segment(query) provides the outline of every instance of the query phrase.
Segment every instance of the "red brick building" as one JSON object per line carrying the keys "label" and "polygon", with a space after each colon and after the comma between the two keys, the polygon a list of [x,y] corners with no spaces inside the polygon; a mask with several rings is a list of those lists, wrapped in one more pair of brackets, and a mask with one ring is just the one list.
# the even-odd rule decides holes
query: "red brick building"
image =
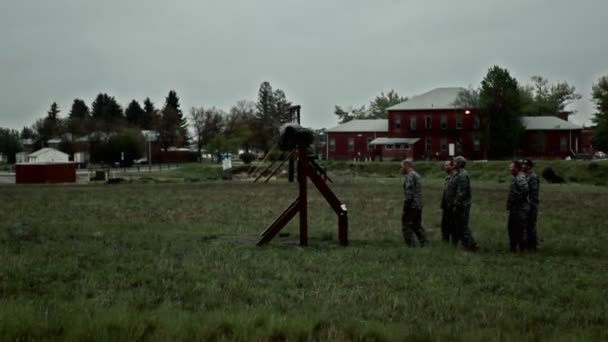
{"label": "red brick building", "polygon": [[[463,88],[439,88],[414,97],[409,100],[388,108],[388,120],[354,120],[327,130],[327,155],[329,159],[351,159],[359,157],[369,158],[373,160],[388,160],[409,158],[418,159],[445,159],[452,155],[462,155],[470,159],[484,159],[486,155],[486,148],[482,143],[484,129],[478,109],[454,105],[456,98]],[[574,155],[579,149],[581,127],[556,117],[523,117],[522,122],[527,129],[522,142],[522,149],[518,154],[536,158],[561,158]]]}
{"label": "red brick building", "polygon": [[389,136],[396,137],[418,138],[420,142],[414,143],[414,155],[416,159],[429,159],[436,158],[443,159],[448,158],[451,144],[455,155],[462,155],[471,159],[482,159],[485,155],[485,147],[481,145],[482,129],[478,110],[455,105],[456,98],[463,88],[438,88],[421,95],[413,97],[409,100],[388,108]]}

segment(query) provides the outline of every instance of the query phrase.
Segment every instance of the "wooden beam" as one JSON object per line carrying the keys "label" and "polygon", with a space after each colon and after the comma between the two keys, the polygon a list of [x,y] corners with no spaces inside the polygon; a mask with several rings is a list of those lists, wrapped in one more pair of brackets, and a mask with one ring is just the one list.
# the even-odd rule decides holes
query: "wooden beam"
{"label": "wooden beam", "polygon": [[308,161],[306,155],[307,151],[305,146],[299,146],[298,149],[299,158],[298,159],[298,168],[297,172],[299,187],[299,205],[300,227],[300,246],[308,246],[308,229],[307,210],[308,206],[307,185],[307,177],[310,169],[306,167]]}
{"label": "wooden beam", "polygon": [[287,157],[286,159],[282,160],[282,161],[277,168],[273,171],[269,177],[268,176],[264,183],[267,183],[281,168],[288,159],[292,156],[294,152],[292,150]]}
{"label": "wooden beam", "polygon": [[300,198],[297,198],[263,233],[257,243],[258,246],[260,246],[267,243],[275,237],[295,215],[299,211],[300,205]]}
{"label": "wooden beam", "polygon": [[[275,163],[283,157],[285,152],[282,152],[278,159],[276,159],[273,161],[271,163],[265,170],[260,173],[254,181],[255,184],[261,177],[262,177],[264,173],[270,169]],[[255,173],[256,170],[254,170],[254,175]]]}

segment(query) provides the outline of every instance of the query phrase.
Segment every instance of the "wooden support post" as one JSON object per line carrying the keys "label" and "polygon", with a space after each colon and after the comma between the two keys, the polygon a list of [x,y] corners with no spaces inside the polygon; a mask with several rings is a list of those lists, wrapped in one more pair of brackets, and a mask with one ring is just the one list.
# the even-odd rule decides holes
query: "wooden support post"
{"label": "wooden support post", "polygon": [[338,231],[339,238],[339,242],[341,246],[348,246],[348,220],[347,213],[346,211],[344,212],[339,214],[338,219],[338,225],[339,233]]}
{"label": "wooden support post", "polygon": [[[308,204],[307,181],[310,178],[312,182],[323,196],[338,216],[338,235],[340,246],[348,246],[348,215],[346,206],[342,204],[326,183],[326,173],[322,172],[322,177],[317,171],[322,168],[313,161],[308,159],[307,155],[306,146],[298,146],[297,151],[298,159],[297,168],[297,172],[299,187],[299,197],[267,228],[261,235],[257,243],[258,247],[268,242],[294,217],[297,212],[300,216],[300,246],[308,246],[308,221],[307,217],[308,209]],[[295,154],[293,150],[291,155]]]}
{"label": "wooden support post", "polygon": [[307,209],[308,205],[307,186],[307,178],[308,174],[307,165],[306,146],[298,146],[298,153],[299,156],[298,161],[298,170],[299,194],[300,236],[300,246],[308,246],[308,230]]}

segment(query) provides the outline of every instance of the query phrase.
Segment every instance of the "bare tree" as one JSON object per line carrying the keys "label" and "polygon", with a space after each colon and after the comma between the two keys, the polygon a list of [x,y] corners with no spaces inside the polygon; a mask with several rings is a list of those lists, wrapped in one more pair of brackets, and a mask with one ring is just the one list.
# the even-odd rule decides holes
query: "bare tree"
{"label": "bare tree", "polygon": [[205,125],[205,111],[203,107],[198,108],[192,107],[190,111],[191,118],[192,122],[192,126],[194,129],[194,136],[196,140],[199,161],[202,161],[201,157],[203,145],[203,137]]}

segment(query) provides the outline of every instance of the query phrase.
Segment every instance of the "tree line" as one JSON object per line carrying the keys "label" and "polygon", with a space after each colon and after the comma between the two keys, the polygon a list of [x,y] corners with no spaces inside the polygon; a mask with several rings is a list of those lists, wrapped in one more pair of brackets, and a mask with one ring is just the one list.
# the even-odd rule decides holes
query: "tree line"
{"label": "tree line", "polygon": [[[506,68],[495,66],[488,70],[479,87],[470,87],[459,94],[455,104],[480,109],[482,125],[485,129],[480,137],[483,144],[488,147],[488,157],[494,159],[512,157],[513,151],[518,148],[525,130],[521,118],[525,116],[557,116],[566,119],[575,112],[567,111],[567,106],[571,103],[582,98],[576,91],[575,87],[565,82],[550,84],[548,80],[540,76],[531,77],[532,83],[527,85],[521,85],[510,73]],[[596,125],[593,129],[593,143],[596,149],[605,149],[608,145],[608,141],[601,139],[601,129],[597,121],[608,114],[598,106],[598,112],[594,116],[593,121]],[[603,96],[600,90],[603,77],[598,84],[593,84],[592,101],[598,104]]]}
{"label": "tree line", "polygon": [[30,126],[24,127],[20,133],[14,130],[2,129],[0,133],[0,152],[10,157],[8,162],[14,162],[14,155],[22,149],[19,139],[31,139],[34,149],[46,147],[52,139],[60,139],[59,149],[70,154],[74,152],[81,139],[87,137],[91,161],[119,161],[122,153],[127,154],[126,159],[138,159],[143,153],[144,142],[140,130],[154,131],[162,148],[189,146],[191,142],[197,147],[199,156],[203,149],[211,151],[235,151],[242,148],[248,151],[253,149],[267,152],[276,142],[278,129],[283,123],[293,121],[292,105],[282,89],[274,89],[269,82],[263,82],[259,88],[257,102],[242,100],[233,105],[228,112],[216,107],[191,107],[188,118],[182,111],[179,97],[174,89],[169,92],[162,107],[158,108],[149,98],[144,99],[143,105],[133,99],[124,109],[113,96],[103,93],[98,94],[89,107],[83,99],[74,99],[67,116],[62,118],[60,106],[54,101],[44,117],[38,119]]}
{"label": "tree line", "polygon": [[[200,154],[201,150],[216,151],[257,150],[268,152],[275,143],[278,129],[282,123],[293,121],[292,104],[281,89],[273,89],[269,82],[263,82],[259,87],[257,101],[240,100],[227,111],[216,107],[191,107],[188,117],[183,113],[178,95],[172,89],[160,109],[147,97],[141,104],[133,99],[124,109],[113,96],[103,93],[98,94],[89,107],[83,99],[74,99],[67,116],[63,119],[57,102],[52,103],[46,115],[21,131],[0,128],[0,151],[13,163],[15,153],[23,150],[19,139],[31,139],[36,149],[47,146],[50,139],[61,139],[60,149],[71,154],[79,137],[87,137],[89,141],[91,160],[116,160],[120,155],[119,151],[129,150],[129,156],[134,159],[142,154],[143,144],[140,130],[151,130],[157,132],[161,147],[183,147],[193,142]],[[520,121],[521,116],[568,115],[567,105],[581,98],[574,87],[565,82],[550,83],[546,78],[533,76],[530,84],[522,85],[504,68],[495,66],[490,68],[478,87],[470,87],[459,94],[457,103],[465,106],[478,108],[485,114],[481,116],[483,126],[488,128],[481,136],[482,143],[490,147],[490,158],[508,157],[517,146],[524,129]],[[367,106],[353,107],[335,106],[334,112],[341,124],[354,119],[387,118],[387,107],[408,100],[391,90],[375,97]],[[593,119],[593,143],[596,149],[608,150],[608,76],[603,76],[592,87],[592,100],[596,108]]]}

